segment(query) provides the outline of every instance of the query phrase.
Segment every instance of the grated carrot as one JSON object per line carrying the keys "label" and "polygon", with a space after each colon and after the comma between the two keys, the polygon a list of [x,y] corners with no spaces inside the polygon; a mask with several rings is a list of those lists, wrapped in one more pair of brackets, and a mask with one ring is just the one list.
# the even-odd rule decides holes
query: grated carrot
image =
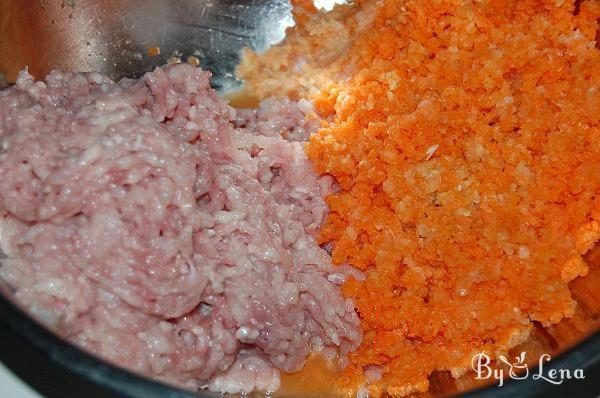
{"label": "grated carrot", "polygon": [[[595,47],[600,1],[582,1],[576,11],[574,1],[510,0],[398,0],[370,1],[362,0],[325,14],[305,6],[296,10],[298,24],[284,43],[259,56],[248,52],[239,72],[259,96],[273,95],[310,96],[326,122],[311,139],[306,150],[319,172],[334,175],[342,190],[328,198],[330,214],[320,234],[321,243],[334,242],[333,262],[350,264],[366,272],[366,281],[349,280],[343,287],[346,296],[353,298],[362,321],[364,340],[358,351],[352,354],[341,383],[352,393],[366,385],[365,369],[380,366],[384,376],[367,384],[374,397],[386,392],[394,397],[428,390],[428,376],[435,370],[449,370],[456,376],[469,369],[472,355],[484,351],[497,356],[526,339],[534,321],[547,326],[573,314],[575,306],[567,282],[588,272],[582,257],[600,237],[600,51]],[[338,26],[344,26],[339,36],[327,36]]]}

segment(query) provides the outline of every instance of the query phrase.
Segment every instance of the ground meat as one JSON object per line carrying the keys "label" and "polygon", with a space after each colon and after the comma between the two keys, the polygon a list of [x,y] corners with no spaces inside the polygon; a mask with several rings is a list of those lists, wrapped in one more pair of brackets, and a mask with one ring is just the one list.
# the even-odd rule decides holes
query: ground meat
{"label": "ground meat", "polygon": [[308,140],[310,133],[316,131],[319,125],[317,118],[310,118],[306,116],[313,113],[313,107],[311,102],[303,99],[296,102],[287,98],[279,99],[271,97],[261,101],[258,109],[250,109],[238,110],[237,115],[236,126],[245,127],[253,130],[258,134],[268,136],[277,136],[282,135],[287,141],[304,141]]}
{"label": "ground meat", "polygon": [[138,81],[126,80],[116,83],[97,73],[79,74],[53,72],[44,84],[23,71],[16,85],[0,92],[0,245],[7,257],[1,263],[0,274],[15,290],[16,297],[44,322],[79,345],[115,363],[178,385],[233,393],[277,389],[280,371],[299,371],[311,349],[346,353],[358,346],[361,338],[353,302],[342,297],[339,287],[347,273],[332,265],[328,253],[312,238],[328,211],[323,196],[332,191],[332,178],[316,176],[300,142],[317,126],[304,118],[310,111],[310,103],[269,99],[256,111],[235,112],[209,88],[209,74],[186,63],[155,70]]}

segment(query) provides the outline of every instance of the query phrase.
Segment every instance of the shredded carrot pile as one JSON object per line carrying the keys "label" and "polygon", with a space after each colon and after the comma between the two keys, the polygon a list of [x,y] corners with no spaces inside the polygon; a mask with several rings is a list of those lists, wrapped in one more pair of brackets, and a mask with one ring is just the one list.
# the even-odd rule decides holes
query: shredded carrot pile
{"label": "shredded carrot pile", "polygon": [[239,72],[258,95],[311,96],[324,120],[322,129],[312,137],[306,149],[319,172],[333,174],[342,189],[328,199],[330,214],[320,236],[322,244],[332,242],[334,263],[348,263],[364,271],[365,281],[350,279],[344,286],[344,293],[353,299],[362,321],[364,340],[359,350],[351,355],[342,382],[349,391],[368,388],[374,397],[386,392],[396,397],[428,389],[428,376],[435,370],[450,370],[456,377],[468,369],[473,354],[480,351],[498,355],[526,339],[534,321],[547,326],[573,314],[575,306],[567,282],[588,272],[582,257],[600,237],[600,52],[595,45],[600,9],[599,1],[537,0],[363,0],[327,13],[318,12],[306,1],[296,1],[297,25],[284,43],[261,55],[247,53]]}

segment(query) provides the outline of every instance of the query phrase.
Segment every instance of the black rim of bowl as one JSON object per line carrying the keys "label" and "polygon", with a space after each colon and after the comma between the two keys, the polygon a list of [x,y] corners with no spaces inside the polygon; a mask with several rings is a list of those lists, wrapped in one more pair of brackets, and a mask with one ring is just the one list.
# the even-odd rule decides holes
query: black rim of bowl
{"label": "black rim of bowl", "polygon": [[[203,391],[192,393],[149,379],[108,363],[76,347],[47,329],[28,315],[0,292],[0,319],[13,333],[45,354],[53,362],[88,381],[126,397],[135,398],[179,398],[222,397],[222,395]],[[554,358],[544,366],[544,373],[554,369],[571,369],[586,369],[600,361],[600,330],[592,334]],[[534,396],[543,393],[551,385],[544,381],[530,377],[522,380],[507,380],[501,388],[493,384],[462,393],[462,397],[474,398],[528,396]],[[536,367],[530,369],[530,375],[538,372]]]}

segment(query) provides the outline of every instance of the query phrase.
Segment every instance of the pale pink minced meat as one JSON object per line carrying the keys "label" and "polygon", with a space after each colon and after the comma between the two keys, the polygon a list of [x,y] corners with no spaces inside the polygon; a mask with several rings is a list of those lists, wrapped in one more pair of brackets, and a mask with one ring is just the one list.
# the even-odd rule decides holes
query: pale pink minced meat
{"label": "pale pink minced meat", "polygon": [[51,73],[44,84],[23,71],[16,85],[0,92],[0,244],[7,257],[0,265],[0,275],[14,288],[17,298],[39,318],[77,344],[117,364],[178,385],[225,392],[272,391],[279,387],[279,371],[299,371],[311,349],[342,356],[359,345],[361,337],[353,304],[343,298],[339,286],[348,272],[332,266],[327,252],[318,246],[313,237],[328,210],[322,197],[332,190],[332,178],[316,176],[304,153],[302,141],[317,125],[304,117],[310,112],[310,103],[270,99],[256,111],[236,111],[219,98],[209,86],[209,73],[184,64],[160,68],[137,81],[127,80],[116,84],[100,74]]}

